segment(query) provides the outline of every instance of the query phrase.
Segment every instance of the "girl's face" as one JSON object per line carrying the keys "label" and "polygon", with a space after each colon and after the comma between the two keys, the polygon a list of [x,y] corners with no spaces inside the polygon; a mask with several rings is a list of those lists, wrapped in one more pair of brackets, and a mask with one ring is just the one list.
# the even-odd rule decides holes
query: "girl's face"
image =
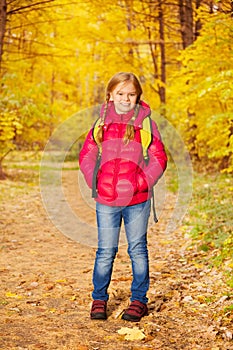
{"label": "girl's face", "polygon": [[116,86],[110,94],[110,96],[114,103],[116,112],[119,114],[123,114],[128,112],[133,109],[136,103],[137,99],[137,93],[135,88],[132,82],[123,82],[116,85]]}

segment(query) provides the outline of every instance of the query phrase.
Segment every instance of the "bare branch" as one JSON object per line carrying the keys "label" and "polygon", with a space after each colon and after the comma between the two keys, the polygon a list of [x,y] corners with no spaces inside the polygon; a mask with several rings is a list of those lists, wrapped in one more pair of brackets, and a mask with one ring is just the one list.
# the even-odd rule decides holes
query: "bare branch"
{"label": "bare branch", "polygon": [[23,10],[34,7],[40,5],[42,5],[48,3],[54,2],[56,0],[44,0],[46,1],[41,1],[36,3],[21,7],[14,9],[11,10],[7,12],[7,15],[11,15],[15,13],[20,12]]}
{"label": "bare branch", "polygon": [[20,61],[33,59],[38,57],[42,57],[65,58],[71,58],[75,56],[73,55],[63,55],[53,54],[37,53],[33,54],[31,53],[27,56],[23,56],[22,58],[12,59],[8,59],[8,62],[16,62]]}

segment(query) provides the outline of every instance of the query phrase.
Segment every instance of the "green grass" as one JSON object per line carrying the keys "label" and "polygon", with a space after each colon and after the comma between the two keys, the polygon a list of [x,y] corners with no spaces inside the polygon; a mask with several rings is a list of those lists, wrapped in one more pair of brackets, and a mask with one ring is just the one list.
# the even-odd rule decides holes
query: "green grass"
{"label": "green grass", "polygon": [[[192,197],[189,208],[189,212],[185,219],[183,224],[188,228],[185,232],[189,231],[193,243],[197,248],[198,251],[202,251],[206,253],[206,259],[210,265],[213,265],[219,268],[223,268],[225,273],[228,284],[233,287],[233,279],[232,275],[233,263],[233,223],[232,206],[233,190],[232,175],[219,173],[211,174],[193,172],[193,186]],[[175,167],[172,164],[168,169],[168,189],[175,194],[178,189],[178,185]]]}
{"label": "green grass", "polygon": [[192,227],[190,234],[193,240],[193,244],[197,245],[198,249],[207,253],[207,259],[210,266],[215,266],[224,271],[227,283],[229,286],[233,287],[233,279],[232,275],[233,265],[233,226],[232,203],[233,191],[231,175],[221,174],[195,174],[192,199],[189,214],[189,218],[186,224]]}
{"label": "green grass", "polygon": [[233,312],[233,304],[229,306],[225,308],[224,307],[224,311],[225,313],[232,312]]}
{"label": "green grass", "polygon": [[219,259],[219,263],[225,258],[233,256],[233,229],[232,202],[233,191],[231,175],[216,174],[212,175],[200,174],[196,174],[194,181],[194,187],[190,213],[190,223],[193,227],[191,231],[191,236],[195,239],[201,239],[200,247],[203,246],[205,251],[207,246],[210,249],[220,249],[221,254],[216,256],[216,264]]}

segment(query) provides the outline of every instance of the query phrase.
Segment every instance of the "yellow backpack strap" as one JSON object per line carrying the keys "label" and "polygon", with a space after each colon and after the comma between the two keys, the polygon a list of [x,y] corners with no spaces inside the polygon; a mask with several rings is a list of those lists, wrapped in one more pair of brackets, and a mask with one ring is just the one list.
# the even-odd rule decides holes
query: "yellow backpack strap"
{"label": "yellow backpack strap", "polygon": [[96,143],[96,139],[98,131],[99,125],[100,125],[102,121],[103,120],[99,117],[96,121],[93,128],[93,137]]}
{"label": "yellow backpack strap", "polygon": [[[143,150],[143,156],[146,163],[148,163],[149,159],[148,153],[148,149],[151,143],[153,138],[152,131],[151,119],[150,116],[148,116],[143,120],[142,129],[140,129],[141,141],[142,146]],[[152,187],[152,206],[153,210],[154,222],[157,223],[158,221],[156,213],[155,204],[154,191]]]}
{"label": "yellow backpack strap", "polygon": [[142,129],[140,129],[141,142],[143,150],[143,156],[145,161],[147,162],[149,161],[148,152],[148,148],[150,145],[152,141],[152,135],[151,124],[151,120],[150,116],[147,116],[143,121],[142,125]]}

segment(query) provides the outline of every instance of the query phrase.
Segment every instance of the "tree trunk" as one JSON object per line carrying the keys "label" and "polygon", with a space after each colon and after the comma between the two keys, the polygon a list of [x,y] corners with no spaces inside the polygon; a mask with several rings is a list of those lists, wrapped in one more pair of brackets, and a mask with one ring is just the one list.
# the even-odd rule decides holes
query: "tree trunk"
{"label": "tree trunk", "polygon": [[3,51],[4,41],[6,26],[7,11],[7,7],[6,0],[0,0],[0,70],[1,72],[1,67]]}
{"label": "tree trunk", "polygon": [[183,49],[184,49],[193,43],[194,39],[193,28],[193,17],[192,0],[179,0],[179,11],[180,21],[181,33]]}
{"label": "tree trunk", "polygon": [[3,170],[1,162],[0,163],[0,180],[5,180],[6,178],[6,176]]}
{"label": "tree trunk", "polygon": [[[202,25],[200,19],[197,19],[195,22],[195,34],[194,32],[195,40],[196,40],[200,34],[200,32]],[[203,0],[196,0],[196,10],[198,10],[201,4],[201,1]]]}
{"label": "tree trunk", "polygon": [[163,104],[163,106],[166,102],[166,92],[165,88],[166,80],[166,65],[165,46],[164,26],[164,19],[162,5],[162,0],[159,0],[158,6],[159,16],[159,29],[160,47],[160,51],[161,65],[160,69],[161,75],[160,80],[162,81],[163,85],[164,86],[159,86],[159,93],[161,104]]}
{"label": "tree trunk", "polygon": [[132,10],[133,6],[132,1],[128,0],[126,0],[125,3],[127,16],[126,17],[126,22],[127,30],[129,34],[129,51],[128,51],[130,59],[130,62],[133,63],[134,53],[133,47],[131,43],[130,45],[130,41],[132,40],[132,29],[133,25]]}
{"label": "tree trunk", "polygon": [[[162,7],[163,0],[159,0],[158,3],[152,2],[149,3],[149,8],[150,12],[149,16],[151,16],[151,24],[145,25],[145,28],[148,34],[149,44],[150,51],[153,64],[154,73],[153,76],[157,81],[161,81],[163,84],[157,84],[157,89],[153,89],[158,93],[161,105],[164,105],[166,102],[166,90],[164,85],[166,84],[166,71],[165,48],[164,22],[163,8]],[[159,40],[155,40],[152,35],[157,27],[159,27],[158,32]],[[157,46],[159,46],[159,51],[157,47]]]}
{"label": "tree trunk", "polygon": [[11,151],[11,149],[9,149],[6,153],[1,156],[0,161],[0,180],[2,180],[6,179],[6,175],[4,171],[3,170],[3,161],[6,157]]}

